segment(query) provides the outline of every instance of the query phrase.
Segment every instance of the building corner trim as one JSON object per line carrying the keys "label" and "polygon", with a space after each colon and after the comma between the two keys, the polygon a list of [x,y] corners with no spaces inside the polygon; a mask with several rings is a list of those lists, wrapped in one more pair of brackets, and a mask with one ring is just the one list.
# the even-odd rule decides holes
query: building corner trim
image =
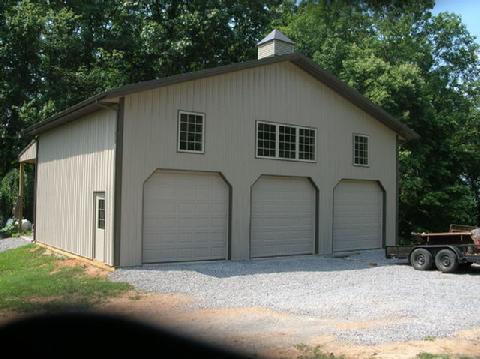
{"label": "building corner trim", "polygon": [[114,256],[113,260],[113,264],[115,268],[120,266],[121,226],[122,181],[123,165],[123,138],[124,116],[124,107],[125,97],[120,97],[117,113],[117,119],[115,148],[114,181],[114,229],[113,234],[114,238],[113,243],[113,252]]}
{"label": "building corner trim", "polygon": [[34,171],[35,175],[34,182],[34,186],[33,207],[33,219],[32,217],[33,225],[33,237],[32,242],[37,242],[37,201],[38,183],[39,161],[39,138],[37,135],[36,142],[36,151],[35,166]]}
{"label": "building corner trim", "polygon": [[395,154],[396,161],[395,165],[396,169],[396,173],[395,180],[396,181],[395,186],[396,193],[395,194],[395,199],[396,213],[395,218],[396,222],[395,235],[395,245],[399,245],[399,207],[400,185],[400,177],[399,160],[399,156],[400,144],[401,142],[398,135],[396,137],[396,156]]}

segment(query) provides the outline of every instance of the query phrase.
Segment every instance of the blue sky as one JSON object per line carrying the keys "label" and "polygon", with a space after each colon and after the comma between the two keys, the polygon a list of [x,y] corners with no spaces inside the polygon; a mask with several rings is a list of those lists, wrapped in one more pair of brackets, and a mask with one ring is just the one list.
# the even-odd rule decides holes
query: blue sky
{"label": "blue sky", "polygon": [[440,12],[450,12],[458,14],[462,17],[462,21],[466,26],[469,32],[473,35],[477,37],[476,41],[480,43],[480,0],[436,0],[435,6],[433,10],[433,14],[437,14]]}

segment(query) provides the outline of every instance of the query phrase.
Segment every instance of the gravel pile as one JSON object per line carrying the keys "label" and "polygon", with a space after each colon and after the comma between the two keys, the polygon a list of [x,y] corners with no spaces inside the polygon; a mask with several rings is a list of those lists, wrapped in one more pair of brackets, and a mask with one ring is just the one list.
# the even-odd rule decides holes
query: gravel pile
{"label": "gravel pile", "polygon": [[4,239],[0,239],[0,252],[3,252],[7,250],[16,248],[25,245],[29,244],[30,242],[21,238],[8,238]]}
{"label": "gravel pile", "polygon": [[404,262],[384,258],[384,251],[368,251],[346,258],[336,258],[312,256],[262,260],[158,265],[154,265],[118,270],[111,274],[111,279],[117,281],[127,281],[143,291],[167,293],[175,292],[188,294],[197,299],[196,306],[207,308],[218,307],[244,307],[259,306],[306,316],[306,320],[310,318],[354,321],[379,321],[380,325],[364,329],[333,329],[325,326],[325,332],[330,332],[345,340],[367,344],[424,339],[428,337],[449,336],[462,329],[480,326],[480,316],[477,312],[480,305],[480,267],[475,267],[465,273],[445,274],[435,271],[420,272],[414,270]]}

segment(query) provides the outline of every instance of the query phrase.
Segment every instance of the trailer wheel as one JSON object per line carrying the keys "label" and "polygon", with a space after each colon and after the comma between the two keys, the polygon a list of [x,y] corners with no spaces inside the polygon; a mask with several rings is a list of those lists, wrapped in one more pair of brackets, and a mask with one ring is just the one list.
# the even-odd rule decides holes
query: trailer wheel
{"label": "trailer wheel", "polygon": [[419,270],[428,270],[432,268],[433,264],[433,258],[431,253],[427,250],[423,248],[416,248],[412,253],[410,257],[410,261],[414,269]]}
{"label": "trailer wheel", "polygon": [[444,273],[452,273],[456,271],[458,269],[459,265],[458,260],[456,255],[452,250],[448,249],[443,249],[439,251],[435,257],[435,263],[438,269],[439,270]]}

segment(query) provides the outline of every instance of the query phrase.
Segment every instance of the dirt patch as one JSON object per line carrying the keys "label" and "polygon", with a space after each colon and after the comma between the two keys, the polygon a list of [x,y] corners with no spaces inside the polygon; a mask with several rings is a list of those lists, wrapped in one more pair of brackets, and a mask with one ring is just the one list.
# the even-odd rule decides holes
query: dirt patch
{"label": "dirt patch", "polygon": [[173,320],[178,314],[178,312],[182,312],[185,305],[191,303],[191,298],[187,296],[178,294],[155,294],[143,293],[135,291],[130,291],[121,296],[114,298],[103,304],[97,307],[97,311],[128,316],[135,319],[144,320],[155,323],[159,321],[164,322],[167,318]]}
{"label": "dirt patch", "polygon": [[439,355],[446,355],[453,358],[457,357],[480,358],[480,328],[462,331],[453,337],[445,338],[428,338],[428,340],[403,342],[399,343],[391,343],[380,345],[371,346],[359,345],[353,345],[346,343],[333,342],[321,336],[310,342],[309,345],[313,347],[318,345],[327,353],[332,352],[338,355],[344,355],[348,358],[394,358],[405,359],[414,358],[419,354],[423,352]]}
{"label": "dirt patch", "polygon": [[[357,345],[337,340],[335,336],[324,333],[326,325],[340,329],[359,329],[380,326],[397,318],[359,322],[327,320],[313,317],[294,315],[261,307],[203,309],[192,306],[196,300],[190,296],[176,293],[152,294],[130,291],[96,307],[95,311],[119,315],[149,323],[236,351],[265,358],[296,358],[309,352],[296,346],[302,343],[306,349],[312,349],[318,346],[323,353],[332,353],[339,356],[343,355],[347,358],[398,358],[403,359],[414,358],[420,353],[425,352],[436,354],[448,355],[453,358],[461,356],[480,359],[480,328],[459,332],[456,336],[448,338],[426,338],[426,340],[378,345]],[[0,325],[27,316],[12,312],[0,312]],[[34,303],[47,303],[58,298],[30,298]],[[79,265],[71,259],[62,262],[68,266]],[[408,318],[400,318],[399,320],[408,320]]]}
{"label": "dirt patch", "polygon": [[373,346],[365,345],[355,345],[337,340],[334,336],[322,332],[326,326],[342,329],[359,329],[380,326],[393,321],[405,321],[409,318],[390,318],[360,322],[327,320],[311,317],[294,315],[261,307],[201,309],[189,306],[194,302],[194,298],[180,294],[144,294],[136,292],[130,292],[121,297],[115,298],[97,309],[118,314],[159,325],[205,341],[252,355],[267,358],[297,358],[304,353],[295,347],[301,343],[310,348],[320,347],[322,352],[343,355],[347,358],[415,358],[419,353],[426,352],[436,354],[445,354],[454,357],[461,355],[480,359],[480,328],[461,332],[450,338],[427,338],[428,340],[386,344]]}
{"label": "dirt patch", "polygon": [[0,326],[6,325],[7,324],[15,320],[20,320],[28,317],[31,314],[25,313],[20,313],[12,311],[0,311]]}
{"label": "dirt patch", "polygon": [[24,301],[34,304],[45,304],[63,299],[63,297],[59,296],[54,296],[52,297],[31,297]]}
{"label": "dirt patch", "polygon": [[350,330],[359,329],[365,329],[383,326],[392,322],[399,323],[408,321],[410,318],[405,317],[403,318],[385,318],[380,320],[360,321],[341,321],[329,320],[324,322],[329,326],[338,329]]}
{"label": "dirt patch", "polygon": [[[436,354],[448,355],[453,358],[461,356],[480,359],[480,328],[459,332],[456,336],[447,338],[425,338],[425,340],[377,345],[357,345],[340,341],[336,337],[325,332],[325,328],[348,329],[364,329],[384,325],[388,323],[409,320],[409,318],[386,318],[379,320],[357,322],[351,321],[342,321],[290,314],[261,307],[204,309],[193,306],[195,299],[187,295],[175,293],[153,294],[130,291],[96,307],[95,311],[120,315],[152,324],[230,349],[265,358],[297,358],[308,353],[299,349],[298,344],[302,344],[307,348],[313,349],[318,346],[322,352],[350,358],[398,358],[403,359],[414,358],[420,353],[425,352]],[[94,268],[92,275],[97,275],[101,269],[86,265],[74,259],[66,259],[59,262],[59,268],[80,265]],[[0,312],[0,325],[26,316],[11,312]],[[33,298],[31,302],[46,303],[59,298]]]}
{"label": "dirt patch", "polygon": [[64,259],[60,259],[55,262],[55,267],[51,273],[53,274],[58,272],[64,268],[80,267],[83,268],[85,274],[91,277],[100,277],[105,278],[110,272],[95,266],[87,264],[83,261],[73,258],[66,258]]}
{"label": "dirt patch", "polygon": [[32,253],[36,252],[40,250],[42,250],[42,248],[38,246],[35,246],[28,251],[31,253]]}

